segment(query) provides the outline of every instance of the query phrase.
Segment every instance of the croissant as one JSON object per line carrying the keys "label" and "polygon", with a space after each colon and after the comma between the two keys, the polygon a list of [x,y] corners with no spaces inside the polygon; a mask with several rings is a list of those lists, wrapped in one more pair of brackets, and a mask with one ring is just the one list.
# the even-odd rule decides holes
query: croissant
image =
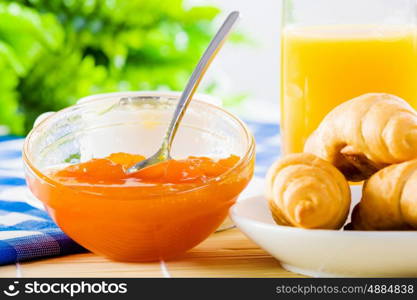
{"label": "croissant", "polygon": [[350,190],[348,182],[344,177],[334,166],[312,154],[304,153],[288,155],[275,163],[269,170],[266,179],[266,194],[273,217],[277,224],[282,225],[311,229],[338,229],[345,223],[350,207]]}
{"label": "croissant", "polygon": [[376,93],[363,95],[343,103],[330,112],[323,120],[316,131],[309,137],[305,145],[304,151],[314,154],[330,162],[340,170],[349,181],[363,181],[379,170],[389,165],[406,161],[417,158],[417,112],[405,101],[393,95]]}
{"label": "croissant", "polygon": [[376,173],[364,184],[362,198],[360,202],[354,209],[352,216],[352,226],[354,230],[402,230],[417,229],[417,160],[406,162],[400,164],[392,165]]}

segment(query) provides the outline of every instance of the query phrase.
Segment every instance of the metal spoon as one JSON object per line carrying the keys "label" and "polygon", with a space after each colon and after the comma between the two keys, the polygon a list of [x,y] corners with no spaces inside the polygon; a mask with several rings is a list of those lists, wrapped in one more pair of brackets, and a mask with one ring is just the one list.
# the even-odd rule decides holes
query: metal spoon
{"label": "metal spoon", "polygon": [[170,154],[171,146],[179,125],[188,106],[206,71],[214,58],[226,40],[228,35],[233,27],[239,16],[239,11],[235,11],[230,13],[227,18],[210,43],[192,74],[180,98],[172,119],[160,148],[155,154],[145,160],[142,161],[129,168],[126,172],[128,173],[132,173],[149,166],[155,164],[171,159]]}

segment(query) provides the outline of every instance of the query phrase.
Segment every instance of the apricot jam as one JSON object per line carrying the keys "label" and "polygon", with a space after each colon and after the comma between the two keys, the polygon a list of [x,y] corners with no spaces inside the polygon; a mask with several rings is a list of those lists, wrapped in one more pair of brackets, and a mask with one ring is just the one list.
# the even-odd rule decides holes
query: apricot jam
{"label": "apricot jam", "polygon": [[181,160],[170,160],[130,174],[124,173],[127,168],[144,159],[143,156],[124,153],[115,153],[105,158],[95,159],[42,174],[34,174],[26,178],[34,195],[43,201],[49,213],[64,232],[81,245],[94,252],[119,261],[150,261],[173,258],[194,247],[214,232],[227,216],[230,207],[247,184],[253,175],[254,158],[243,163],[238,156],[232,155],[226,158],[215,160],[205,157],[191,157]]}
{"label": "apricot jam", "polygon": [[192,157],[182,160],[170,160],[145,168],[134,173],[127,174],[125,170],[146,158],[142,156],[124,153],[115,153],[103,159],[93,159],[87,162],[73,165],[52,173],[51,176],[59,181],[74,184],[78,183],[99,184],[150,183],[170,184],[193,183],[204,183],[211,179],[224,173],[235,165],[239,160],[239,156],[231,155],[230,157],[216,161],[206,157]]}

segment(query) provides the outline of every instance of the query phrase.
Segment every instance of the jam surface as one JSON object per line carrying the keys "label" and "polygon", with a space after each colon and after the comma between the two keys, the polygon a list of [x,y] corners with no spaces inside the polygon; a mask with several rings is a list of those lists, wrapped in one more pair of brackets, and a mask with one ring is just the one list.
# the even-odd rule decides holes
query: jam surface
{"label": "jam surface", "polygon": [[206,157],[197,157],[191,156],[185,159],[179,160],[170,160],[153,165],[133,173],[127,174],[125,170],[146,158],[144,156],[125,153],[114,153],[105,158],[95,159],[85,162],[68,166],[51,174],[53,178],[63,183],[74,184],[78,183],[89,184],[108,184],[141,183],[170,183],[174,184],[195,183],[204,183],[213,178],[217,177],[231,169],[240,159],[237,155],[232,155],[227,158],[216,160]]}

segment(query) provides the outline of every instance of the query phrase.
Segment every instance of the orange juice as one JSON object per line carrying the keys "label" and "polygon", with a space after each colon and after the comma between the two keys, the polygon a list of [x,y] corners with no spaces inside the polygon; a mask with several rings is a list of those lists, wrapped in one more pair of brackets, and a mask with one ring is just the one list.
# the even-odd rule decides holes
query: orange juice
{"label": "orange juice", "polygon": [[288,28],[283,31],[282,42],[282,49],[281,122],[284,153],[301,152],[308,137],[317,127],[326,114],[336,106],[345,101],[365,93],[374,92],[382,92],[394,94],[408,101],[417,109],[417,53],[416,28],[411,26],[387,25],[382,26],[372,25],[334,25],[330,26],[320,26]]}

